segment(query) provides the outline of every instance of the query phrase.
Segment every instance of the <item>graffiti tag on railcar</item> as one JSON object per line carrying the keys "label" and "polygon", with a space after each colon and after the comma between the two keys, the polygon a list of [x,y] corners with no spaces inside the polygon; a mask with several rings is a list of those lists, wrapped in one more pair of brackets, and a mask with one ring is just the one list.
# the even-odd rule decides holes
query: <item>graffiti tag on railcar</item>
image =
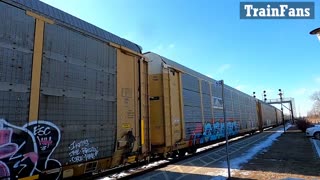
{"label": "graffiti tag on railcar", "polygon": [[90,143],[88,139],[84,139],[84,140],[73,141],[69,146],[69,150],[70,150],[69,154],[70,160],[68,160],[72,163],[74,163],[91,160],[95,159],[98,155],[99,152],[97,147],[90,146]]}
{"label": "graffiti tag on railcar", "polygon": [[33,131],[33,133],[37,139],[40,149],[43,151],[49,148],[53,143],[51,134],[51,130],[50,127],[46,127],[38,125],[39,126],[34,126]]}
{"label": "graffiti tag on railcar", "polygon": [[54,151],[59,144],[61,135],[58,127],[51,122],[38,120],[28,123],[21,127],[12,124],[3,119],[0,119],[0,165],[1,169],[0,173],[0,177],[6,177],[10,179],[13,179],[17,177],[26,177],[38,174],[42,171],[47,170],[50,166],[50,169],[54,168],[58,168],[60,170],[53,174],[54,178],[58,178],[61,172],[61,164],[58,160],[50,158]]}
{"label": "graffiti tag on railcar", "polygon": [[[189,142],[190,145],[200,144],[204,143],[225,137],[225,126],[223,122],[219,122],[211,123],[207,122],[202,128],[204,130],[199,130],[200,127],[198,126],[203,126],[199,123],[193,131],[192,129],[192,134],[190,135]],[[228,122],[227,123],[228,132],[229,136],[230,136],[238,134],[240,127],[238,122],[234,121],[230,121]]]}

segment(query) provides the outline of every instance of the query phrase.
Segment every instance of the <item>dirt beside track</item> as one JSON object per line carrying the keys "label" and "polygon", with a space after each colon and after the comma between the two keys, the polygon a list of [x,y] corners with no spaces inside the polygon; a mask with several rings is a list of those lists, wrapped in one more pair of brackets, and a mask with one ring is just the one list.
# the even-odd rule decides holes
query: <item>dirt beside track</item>
{"label": "dirt beside track", "polygon": [[290,178],[311,179],[320,179],[320,158],[318,157],[315,149],[309,138],[305,137],[304,133],[292,126],[273,143],[271,147],[260,153],[252,159],[247,163],[242,165],[241,170],[232,170],[232,179],[286,179]]}

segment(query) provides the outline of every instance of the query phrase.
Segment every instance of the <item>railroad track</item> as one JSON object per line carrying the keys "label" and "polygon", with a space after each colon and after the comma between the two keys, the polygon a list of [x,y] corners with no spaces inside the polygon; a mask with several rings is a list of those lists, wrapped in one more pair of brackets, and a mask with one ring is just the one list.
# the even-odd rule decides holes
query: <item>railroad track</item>
{"label": "railroad track", "polygon": [[[167,160],[155,160],[148,164],[144,163],[140,163],[140,165],[135,165],[123,167],[122,169],[113,170],[103,174],[99,174],[89,177],[94,178],[102,180],[103,179],[132,179],[142,175],[168,166],[175,163],[180,162],[181,165],[188,163],[189,166],[191,162],[182,162],[185,160],[189,160],[192,158],[200,159],[204,164],[204,166],[210,163],[216,162],[226,158],[225,146],[225,141],[221,141],[216,143],[212,145],[207,146],[198,149],[197,153],[191,154],[187,154],[186,156],[166,159]],[[262,132],[257,132],[251,135],[246,133],[245,135],[232,138],[229,141],[229,154],[231,155],[238,152],[247,147],[255,143],[260,141],[268,136],[275,130],[281,129],[281,127],[277,127],[271,129],[269,128]],[[149,177],[156,176],[164,172],[159,172]],[[194,169],[190,172],[196,171],[198,169]],[[179,179],[183,177],[185,176],[180,176]],[[213,150],[213,152],[208,152]],[[167,169],[170,170],[170,168]]]}

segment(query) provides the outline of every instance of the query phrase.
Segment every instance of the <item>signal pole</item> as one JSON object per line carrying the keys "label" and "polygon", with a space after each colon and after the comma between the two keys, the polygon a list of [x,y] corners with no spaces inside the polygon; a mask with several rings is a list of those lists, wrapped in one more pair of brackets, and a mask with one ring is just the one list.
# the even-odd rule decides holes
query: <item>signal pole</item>
{"label": "signal pole", "polygon": [[218,83],[221,83],[222,89],[222,93],[223,109],[224,121],[225,131],[226,147],[227,160],[228,170],[228,178],[229,180],[231,176],[230,169],[230,165],[229,150],[228,145],[229,147],[228,142],[228,131],[227,133],[228,129],[226,119],[225,105],[224,90],[224,81],[222,80]]}
{"label": "signal pole", "polygon": [[279,93],[281,105],[282,118],[283,126],[284,133],[285,133],[285,129],[284,116],[283,109],[282,100],[282,96],[283,94],[281,89],[279,89]]}

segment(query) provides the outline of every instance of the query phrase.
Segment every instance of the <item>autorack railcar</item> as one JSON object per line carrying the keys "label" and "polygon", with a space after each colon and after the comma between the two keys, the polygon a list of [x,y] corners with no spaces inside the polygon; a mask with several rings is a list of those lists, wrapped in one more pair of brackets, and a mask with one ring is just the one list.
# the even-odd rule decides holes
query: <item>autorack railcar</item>
{"label": "autorack railcar", "polygon": [[[151,140],[152,151],[161,154],[166,154],[176,151],[183,155],[186,151],[195,152],[196,148],[224,137],[225,127],[223,120],[222,86],[215,80],[166,58],[151,52],[143,54],[149,59],[150,108]],[[256,106],[256,99],[229,86],[225,85],[224,91],[225,97],[225,106],[227,125],[229,135],[235,135],[240,133],[258,130],[258,118]],[[270,112],[265,112],[266,115]]]}
{"label": "autorack railcar", "polygon": [[269,127],[275,126],[279,124],[278,121],[279,118],[278,117],[277,108],[274,107],[267,103],[260,100],[258,100],[257,103],[257,111],[259,119],[259,123],[260,127],[258,128],[263,129]]}
{"label": "autorack railcar", "polygon": [[282,111],[276,108],[277,124],[278,125],[279,125],[283,123],[282,118]]}
{"label": "autorack railcar", "polygon": [[[18,179],[23,178],[34,179],[43,178],[56,179],[82,175],[87,173],[98,172],[123,164],[136,162],[156,154],[164,155],[174,153],[194,152],[199,147],[224,137],[225,128],[223,121],[222,88],[217,81],[159,55],[152,53],[143,54],[140,46],[101,29],[37,0],[0,0],[0,7],[0,76],[0,177],[7,179]],[[227,85],[224,89],[227,126],[230,135],[254,131],[274,123],[275,110],[271,116],[273,107],[266,104],[260,105],[262,110],[257,111],[257,100]]]}
{"label": "autorack railcar", "polygon": [[135,161],[150,152],[149,140],[148,77],[148,70],[147,63],[143,57],[139,46],[39,1],[4,0],[0,2],[0,141],[0,178],[15,179],[27,177],[31,179],[69,177],[110,168],[129,161]]}

